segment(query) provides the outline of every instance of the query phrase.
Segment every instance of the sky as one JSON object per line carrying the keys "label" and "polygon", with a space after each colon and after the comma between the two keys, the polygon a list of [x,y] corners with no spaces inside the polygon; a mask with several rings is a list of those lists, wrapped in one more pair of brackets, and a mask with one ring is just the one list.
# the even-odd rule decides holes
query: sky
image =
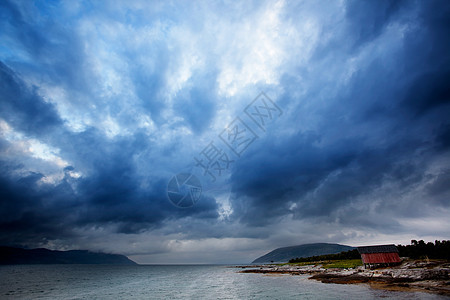
{"label": "sky", "polygon": [[409,244],[411,239],[438,240],[450,239],[450,1],[343,1],[2,1],[0,10],[0,245],[64,250],[79,249],[124,254],[139,263],[247,263],[275,248],[317,242],[339,243],[353,246],[389,243]]}

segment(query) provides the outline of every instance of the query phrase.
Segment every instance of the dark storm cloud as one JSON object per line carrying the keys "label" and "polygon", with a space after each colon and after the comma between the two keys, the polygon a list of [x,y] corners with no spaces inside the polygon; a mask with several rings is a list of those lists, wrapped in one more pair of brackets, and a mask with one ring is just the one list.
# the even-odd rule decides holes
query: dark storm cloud
{"label": "dark storm cloud", "polygon": [[[113,226],[116,233],[135,233],[160,227],[164,220],[188,217],[215,220],[217,216],[217,206],[213,198],[205,198],[192,209],[181,210],[171,204],[166,197],[165,190],[167,179],[161,178],[156,174],[146,178],[138,178],[132,156],[139,148],[130,140],[111,142],[101,141],[101,136],[92,135],[91,138],[71,139],[72,146],[79,150],[79,155],[83,156],[84,163],[91,166],[92,173],[87,177],[73,178],[66,172],[77,171],[73,166],[65,167],[66,176],[57,186],[37,182],[45,176],[38,173],[33,173],[17,179],[7,170],[13,168],[2,165],[3,174],[1,188],[2,197],[0,230],[1,243],[8,244],[36,246],[49,240],[78,235],[72,231],[77,228]],[[144,182],[150,186],[144,189],[139,185]]]}
{"label": "dark storm cloud", "polygon": [[70,223],[72,208],[71,202],[63,201],[73,198],[73,194],[70,188],[63,182],[59,185],[55,187],[43,186],[38,186],[38,181],[43,178],[43,175],[38,173],[31,173],[20,178],[12,178],[10,171],[12,167],[7,167],[2,162],[2,174],[0,180],[0,216],[1,220],[0,225],[0,243],[20,246],[37,245],[41,243],[45,243],[49,240],[72,236],[70,229],[66,224]]}
{"label": "dark storm cloud", "polygon": [[411,76],[411,80],[408,84],[407,89],[407,93],[404,99],[404,105],[412,108],[418,115],[426,113],[430,109],[442,106],[448,105],[450,98],[449,77],[450,73],[450,58],[448,54],[450,51],[450,46],[448,34],[448,29],[450,25],[450,4],[438,1],[430,1],[425,3],[421,3],[421,9],[418,18],[418,23],[419,27],[416,30],[416,36],[412,33],[406,37],[406,45],[409,49],[404,52],[404,63],[400,66],[405,68],[405,75]]}
{"label": "dark storm cloud", "polygon": [[445,124],[447,125],[443,125],[436,130],[436,137],[435,137],[437,145],[438,145],[441,150],[447,150],[450,146],[450,124]]}
{"label": "dark storm cloud", "polygon": [[[58,137],[64,152],[73,154],[67,156],[72,160],[84,162],[80,165],[90,176],[74,178],[67,173],[78,170],[72,166],[64,167],[65,177],[58,185],[37,183],[45,175],[33,172],[23,177],[16,178],[12,173],[22,166],[8,166],[5,162],[2,166],[3,173],[1,191],[2,195],[1,220],[0,224],[1,244],[16,244],[23,243],[36,246],[47,241],[63,237],[76,236],[72,229],[89,227],[113,226],[116,233],[135,233],[160,227],[165,220],[189,217],[213,220],[217,218],[217,205],[213,198],[204,197],[200,203],[191,209],[181,210],[171,204],[166,197],[167,178],[161,177],[157,174],[151,174],[144,177],[137,175],[136,163],[132,156],[151,146],[142,135],[137,134],[131,137],[109,141],[101,134],[93,129],[78,134],[66,133]],[[148,187],[142,188],[144,182]]]}
{"label": "dark storm cloud", "polygon": [[345,8],[348,25],[348,34],[350,42],[353,42],[357,47],[363,45],[367,42],[377,37],[395,16],[401,7],[405,5],[405,1],[399,0],[361,1],[351,0],[350,1],[346,1]]}
{"label": "dark storm cloud", "polygon": [[[233,189],[233,205],[241,222],[255,226],[263,226],[291,213],[295,218],[340,217],[345,224],[350,219],[353,223],[374,228],[374,223],[368,218],[354,218],[355,213],[367,212],[363,204],[358,208],[358,197],[376,192],[387,183],[398,184],[405,193],[426,179],[427,162],[440,153],[439,148],[448,144],[447,140],[450,110],[449,103],[449,48],[442,46],[443,41],[450,41],[443,34],[450,18],[443,11],[448,11],[449,4],[441,2],[420,3],[421,18],[415,19],[412,10],[402,11],[402,18],[396,18],[404,6],[409,9],[410,4],[392,1],[347,2],[347,17],[351,27],[347,33],[348,41],[354,41],[358,47],[367,46],[383,29],[390,22],[408,26],[404,44],[396,60],[386,57],[374,55],[367,67],[354,74],[345,89],[337,88],[335,96],[329,96],[329,106],[318,111],[308,111],[304,105],[290,108],[295,112],[288,112],[280,127],[292,126],[304,116],[320,122],[315,131],[306,133],[299,131],[288,139],[283,139],[275,134],[266,136],[257,150],[249,152],[238,164],[232,175]],[[438,192],[442,189],[445,175],[428,175],[437,180],[427,189]],[[317,96],[314,87],[299,101],[313,101]],[[397,224],[386,219],[386,228],[399,228]],[[293,94],[294,85],[287,76],[285,85],[292,87],[288,93]],[[398,214],[408,214],[411,210],[395,207]],[[410,205],[419,203],[420,199],[410,199]],[[386,66],[385,59],[393,63]],[[439,7],[437,15],[431,14]],[[280,104],[291,102],[283,99]]]}
{"label": "dark storm cloud", "polygon": [[444,106],[450,102],[450,89],[447,78],[450,78],[450,72],[448,69],[443,71],[437,71],[424,74],[415,80],[412,85],[405,98],[407,105],[411,107],[418,115],[422,114],[428,110],[440,106]]}
{"label": "dark storm cloud", "polygon": [[450,192],[450,184],[449,186],[450,178],[450,170],[446,169],[441,172],[437,177],[435,181],[430,184],[426,186],[426,191],[432,196],[436,197],[437,201],[442,202],[444,202],[440,204],[447,205],[448,205],[450,200],[449,196]]}
{"label": "dark storm cloud", "polygon": [[83,91],[92,87],[95,83],[86,79],[85,74],[83,70],[85,66],[83,46],[76,35],[69,27],[63,26],[59,23],[51,19],[44,16],[37,16],[37,6],[24,2],[1,1],[0,10],[3,16],[0,21],[0,26],[4,34],[7,35],[10,43],[14,43],[16,50],[26,57],[26,61],[33,61],[33,65],[18,63],[13,60],[11,63],[18,66],[18,68],[35,75],[41,79],[50,80],[56,83],[64,86],[71,90]]}
{"label": "dark storm cloud", "polygon": [[37,94],[33,89],[29,89],[17,76],[13,71],[0,61],[0,116],[17,128],[32,135],[39,134],[43,134],[54,127],[63,124],[53,105],[45,102]]}
{"label": "dark storm cloud", "polygon": [[[206,199],[198,206],[191,210],[180,210],[171,204],[166,197],[167,178],[151,173],[145,177],[137,176],[136,164],[132,156],[151,146],[142,136],[137,135],[130,138],[116,140],[112,143],[102,139],[100,135],[92,135],[92,140],[97,146],[92,149],[90,141],[85,139],[77,148],[86,150],[86,156],[77,158],[91,163],[92,173],[87,179],[81,179],[77,188],[85,200],[83,212],[79,219],[79,225],[87,224],[114,223],[120,224],[119,231],[128,233],[135,232],[155,226],[161,225],[162,220],[189,216],[207,218],[213,218],[217,216],[215,202],[211,199]],[[149,184],[150,188],[144,189],[139,186],[143,183]],[[156,165],[156,162],[149,161],[149,165]]]}

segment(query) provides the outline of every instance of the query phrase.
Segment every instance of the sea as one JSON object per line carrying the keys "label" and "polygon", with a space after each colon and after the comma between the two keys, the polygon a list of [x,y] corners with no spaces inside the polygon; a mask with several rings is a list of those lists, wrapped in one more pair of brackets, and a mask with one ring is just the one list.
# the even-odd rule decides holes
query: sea
{"label": "sea", "polygon": [[353,285],[326,284],[313,280],[309,280],[308,276],[278,275],[270,275],[246,273],[239,273],[239,268],[219,265],[133,265],[129,266],[111,265],[10,265],[0,267],[0,299],[359,299],[448,299],[447,297],[420,292],[396,292],[373,289],[364,284]]}

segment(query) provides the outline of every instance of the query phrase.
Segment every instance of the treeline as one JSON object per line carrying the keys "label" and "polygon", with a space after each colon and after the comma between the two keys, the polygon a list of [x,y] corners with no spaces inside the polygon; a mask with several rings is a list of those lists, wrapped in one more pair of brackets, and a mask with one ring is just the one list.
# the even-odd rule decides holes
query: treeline
{"label": "treeline", "polygon": [[[434,244],[431,242],[426,243],[422,240],[418,241],[412,240],[410,245],[398,245],[396,246],[399,252],[399,257],[408,257],[414,259],[428,258],[433,259],[450,259],[450,240],[444,240],[442,241],[436,240]],[[314,256],[303,258],[296,258],[289,260],[289,263],[311,262],[318,261],[334,260],[353,259],[360,259],[361,257],[357,249],[353,249],[355,250],[346,251],[336,254],[322,255],[318,256]]]}
{"label": "treeline", "polygon": [[346,251],[336,254],[330,254],[326,255],[314,256],[303,258],[296,258],[289,260],[289,263],[310,262],[319,261],[333,260],[354,259],[360,259],[360,255],[356,249],[353,250]]}
{"label": "treeline", "polygon": [[442,241],[436,240],[434,244],[431,242],[426,243],[422,240],[418,241],[412,240],[410,245],[405,246],[401,245],[397,245],[397,249],[399,250],[399,257],[407,257],[415,259],[425,258],[438,259],[450,259],[450,240],[444,240]]}

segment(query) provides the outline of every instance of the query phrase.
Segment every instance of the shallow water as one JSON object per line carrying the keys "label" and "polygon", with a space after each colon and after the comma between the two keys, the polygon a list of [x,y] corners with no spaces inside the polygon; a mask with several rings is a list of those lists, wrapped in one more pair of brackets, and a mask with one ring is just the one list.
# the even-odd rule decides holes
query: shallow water
{"label": "shallow water", "polygon": [[347,285],[325,284],[312,280],[308,280],[306,276],[279,275],[273,276],[258,274],[246,274],[238,273],[239,269],[222,266],[188,265],[164,265],[159,266],[151,265],[125,266],[97,265],[19,265],[15,266],[0,266],[0,299],[162,299],[360,299],[375,299],[379,298],[396,299],[447,299],[446,297],[424,293],[416,293],[394,292],[370,289],[367,285]]}

